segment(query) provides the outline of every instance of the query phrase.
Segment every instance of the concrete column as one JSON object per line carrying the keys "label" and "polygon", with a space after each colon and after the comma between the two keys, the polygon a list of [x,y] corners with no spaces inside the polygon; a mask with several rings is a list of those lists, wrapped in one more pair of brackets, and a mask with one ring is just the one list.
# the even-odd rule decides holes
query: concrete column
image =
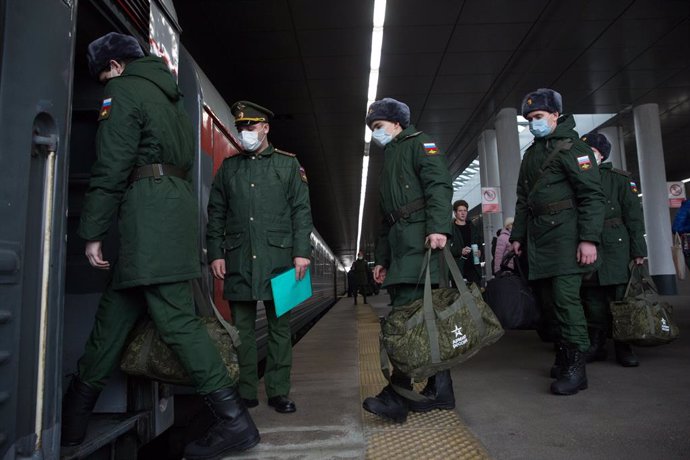
{"label": "concrete column", "polygon": [[[494,130],[486,130],[481,133],[478,142],[478,146],[481,180],[481,187],[500,187],[498,156],[496,142],[496,134]],[[488,280],[492,278],[492,268],[493,261],[491,255],[491,244],[492,238],[496,235],[496,231],[501,228],[503,220],[503,212],[496,213],[484,214],[482,215],[484,241],[485,243],[484,249],[485,269],[484,271],[485,279]]]}
{"label": "concrete column", "polygon": [[636,142],[641,184],[642,200],[649,258],[650,273],[658,288],[660,294],[673,295],[677,294],[675,271],[671,256],[672,238],[670,216],[666,186],[666,175],[658,108],[657,104],[650,103],[635,107],[633,111]]}
{"label": "concrete column", "polygon": [[620,128],[617,126],[612,126],[599,130],[599,132],[605,135],[611,144],[611,153],[608,160],[612,163],[613,167],[625,170],[626,166],[624,146],[620,134]]}
{"label": "concrete column", "polygon": [[513,108],[503,108],[497,115],[495,121],[497,150],[500,163],[499,171],[501,190],[501,203],[504,216],[514,216],[516,203],[516,189],[521,160],[520,153],[517,120],[517,110]]}

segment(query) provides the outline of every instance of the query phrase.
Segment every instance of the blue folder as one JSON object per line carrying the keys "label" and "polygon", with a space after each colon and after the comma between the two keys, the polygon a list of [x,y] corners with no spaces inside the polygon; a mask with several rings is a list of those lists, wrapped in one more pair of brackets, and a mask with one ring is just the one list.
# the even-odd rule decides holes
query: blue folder
{"label": "blue folder", "polygon": [[296,270],[293,268],[271,279],[271,286],[275,307],[277,317],[279,317],[299,304],[312,296],[312,291],[310,271],[308,268],[302,280],[298,281],[295,278]]}

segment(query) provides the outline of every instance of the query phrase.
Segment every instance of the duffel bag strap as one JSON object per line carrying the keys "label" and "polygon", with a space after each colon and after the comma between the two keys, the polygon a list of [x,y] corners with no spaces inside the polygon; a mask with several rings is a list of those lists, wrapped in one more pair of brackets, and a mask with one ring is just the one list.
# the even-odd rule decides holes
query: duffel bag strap
{"label": "duffel bag strap", "polygon": [[439,338],[435,315],[433,307],[431,283],[430,270],[429,264],[431,259],[431,249],[429,249],[426,254],[424,266],[425,266],[425,277],[423,301],[423,315],[429,339],[430,348],[430,352],[432,363],[441,363],[441,358],[439,344]]}
{"label": "duffel bag strap", "polygon": [[476,300],[469,289],[464,282],[458,282],[458,280],[463,280],[458,267],[448,247],[449,246],[444,246],[443,253],[456,286],[461,296],[467,305],[473,321],[483,337],[486,332],[486,327],[482,319],[481,313],[477,307]]}
{"label": "duffel bag strap", "polygon": [[624,298],[635,297],[632,293],[632,287],[634,283],[639,283],[642,287],[644,294],[649,294],[658,295],[658,291],[650,275],[646,264],[638,265],[632,260],[629,265],[630,279],[628,283],[624,294]]}
{"label": "duffel bag strap", "polygon": [[[207,311],[208,306],[210,306],[216,318],[228,333],[235,348],[239,346],[241,342],[237,329],[226,321],[218,311],[212,299],[208,299],[208,302],[203,306],[205,311],[201,312],[201,316],[208,316]],[[201,299],[205,298],[197,279],[191,281],[194,292],[194,297]]]}
{"label": "duffel bag strap", "polygon": [[391,376],[392,370],[391,370],[389,357],[384,345],[382,335],[380,335],[380,360],[381,370],[384,376],[396,393],[397,393],[409,400],[417,402],[427,402],[431,401],[429,398],[414,391],[400,386],[392,382]]}

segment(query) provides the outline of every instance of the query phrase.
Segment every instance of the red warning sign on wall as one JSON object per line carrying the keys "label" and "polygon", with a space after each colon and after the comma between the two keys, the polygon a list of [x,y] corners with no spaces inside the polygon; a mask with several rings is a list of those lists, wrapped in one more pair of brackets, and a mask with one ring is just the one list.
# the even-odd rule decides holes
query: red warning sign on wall
{"label": "red warning sign on wall", "polygon": [[500,199],[500,188],[496,187],[481,187],[482,197],[482,213],[497,213],[501,212]]}

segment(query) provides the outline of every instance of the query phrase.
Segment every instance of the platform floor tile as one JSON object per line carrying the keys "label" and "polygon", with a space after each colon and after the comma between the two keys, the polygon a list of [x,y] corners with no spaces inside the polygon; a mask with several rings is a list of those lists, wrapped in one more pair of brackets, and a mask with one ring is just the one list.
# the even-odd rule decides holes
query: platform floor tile
{"label": "platform floor tile", "polygon": [[[367,443],[366,460],[411,459],[421,460],[430,459],[490,459],[487,450],[461,419],[456,411],[436,410],[425,413],[409,413],[406,423],[399,424],[385,420],[361,409],[362,423]],[[360,390],[361,402],[368,396],[376,395],[387,382],[382,374],[380,366],[379,340],[380,324],[379,319],[369,305],[357,305],[359,359],[360,365]],[[415,389],[419,392],[424,386],[424,382],[415,383]]]}

